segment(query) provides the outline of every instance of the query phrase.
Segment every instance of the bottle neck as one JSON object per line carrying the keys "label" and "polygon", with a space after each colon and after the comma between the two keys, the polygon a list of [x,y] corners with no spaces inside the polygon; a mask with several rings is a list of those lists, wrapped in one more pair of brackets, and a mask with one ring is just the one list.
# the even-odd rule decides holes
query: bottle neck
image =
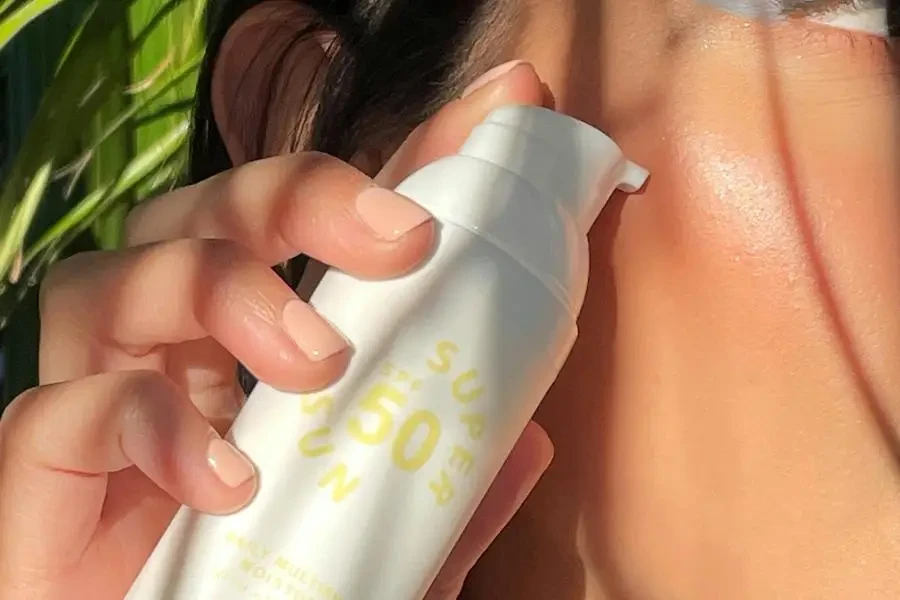
{"label": "bottle neck", "polygon": [[630,172],[631,168],[644,171],[626,161],[613,142],[604,136],[610,147],[603,152],[588,152],[577,137],[571,136],[567,148],[559,140],[551,141],[524,129],[505,124],[486,122],[475,128],[458,154],[483,160],[513,172],[531,184],[547,200],[556,204],[570,216],[582,234],[586,235],[614,190],[631,179],[639,178],[642,184],[645,174]]}
{"label": "bottle neck", "polygon": [[559,152],[542,139],[527,132],[507,125],[491,123],[483,123],[475,128],[460,150],[459,154],[482,160],[509,170],[528,182],[543,196],[549,200],[557,202],[576,193],[574,179],[565,180],[554,186],[554,173],[558,171]]}

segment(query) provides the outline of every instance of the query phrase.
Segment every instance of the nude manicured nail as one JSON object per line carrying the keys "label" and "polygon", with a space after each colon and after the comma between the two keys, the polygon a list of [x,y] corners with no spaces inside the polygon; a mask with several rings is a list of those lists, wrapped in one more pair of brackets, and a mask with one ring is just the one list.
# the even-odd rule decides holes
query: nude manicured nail
{"label": "nude manicured nail", "polygon": [[484,73],[476,79],[466,88],[462,94],[463,99],[480,89],[511,71],[518,65],[523,64],[523,60],[513,60],[497,66]]}
{"label": "nude manicured nail", "polygon": [[324,360],[342,351],[348,347],[346,340],[339,334],[309,305],[299,300],[292,300],[285,305],[282,315],[282,322],[285,330],[309,360],[316,362]]}
{"label": "nude manicured nail", "polygon": [[207,463],[219,479],[226,485],[233,488],[238,487],[254,477],[255,471],[251,462],[231,444],[219,438],[213,438],[209,444],[207,451]]}
{"label": "nude manicured nail", "polygon": [[388,189],[376,187],[370,187],[361,192],[356,201],[356,209],[361,219],[379,238],[389,241],[395,241],[415,228],[432,219],[431,214],[414,202]]}

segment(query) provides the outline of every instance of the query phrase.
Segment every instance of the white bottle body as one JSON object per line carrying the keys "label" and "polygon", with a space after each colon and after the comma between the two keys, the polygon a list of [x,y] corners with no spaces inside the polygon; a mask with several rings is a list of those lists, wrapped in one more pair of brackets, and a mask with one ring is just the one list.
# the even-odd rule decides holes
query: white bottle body
{"label": "white bottle body", "polygon": [[182,508],[127,596],[127,600],[420,600],[520,434],[560,370],[577,334],[570,295],[583,296],[587,265],[587,243],[568,218],[520,178],[496,166],[469,157],[451,157],[424,169],[397,189],[434,213],[440,223],[436,252],[420,270],[392,281],[361,281],[332,270],[325,277],[310,302],[352,342],[354,353],[347,375],[325,392],[307,395],[286,394],[260,384],[252,394],[230,433],[235,443],[254,461],[260,473],[259,492],[250,507],[226,517],[204,516]]}

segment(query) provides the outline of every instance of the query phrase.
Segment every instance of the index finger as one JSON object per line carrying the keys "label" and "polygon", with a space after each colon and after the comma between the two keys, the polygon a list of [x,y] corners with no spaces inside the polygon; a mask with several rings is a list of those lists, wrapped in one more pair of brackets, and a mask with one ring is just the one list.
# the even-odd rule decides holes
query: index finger
{"label": "index finger", "polygon": [[[491,71],[482,76],[483,85],[474,89],[470,88],[465,96],[446,104],[433,116],[418,126],[384,165],[374,180],[377,185],[392,190],[414,172],[428,164],[456,152],[463,144],[473,129],[486,118],[492,110],[507,105],[548,105],[545,88],[531,63],[517,62],[508,71],[504,71],[505,64],[495,68],[499,75],[490,80],[488,76]],[[324,273],[321,263],[313,263],[313,268],[305,273],[300,286],[307,294],[313,289]]]}
{"label": "index finger", "polygon": [[[129,216],[127,242],[131,245],[189,237],[225,239],[237,242],[271,264],[281,263],[302,252],[330,265],[337,254],[325,250],[336,243],[343,252],[364,256],[370,261],[381,255],[401,271],[408,270],[426,251],[431,239],[424,231],[407,239],[373,245],[360,236],[341,241],[334,226],[322,227],[325,222],[355,221],[352,199],[372,182],[363,174],[331,157],[309,153],[277,157],[246,165],[190,187],[180,189],[143,204]],[[458,149],[474,127],[494,109],[507,104],[541,104],[544,87],[530,64],[520,63],[509,72],[467,95],[446,105],[411,134],[374,180],[375,185],[391,189],[415,170]],[[397,256],[397,245],[406,243],[405,254]]]}

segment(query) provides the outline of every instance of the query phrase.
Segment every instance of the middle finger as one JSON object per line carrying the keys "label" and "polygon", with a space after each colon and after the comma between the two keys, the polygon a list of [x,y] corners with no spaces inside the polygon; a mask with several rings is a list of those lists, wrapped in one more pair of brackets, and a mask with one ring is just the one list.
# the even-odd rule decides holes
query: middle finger
{"label": "middle finger", "polygon": [[[234,243],[218,240],[179,240],[117,252],[80,254],[57,265],[43,282],[41,308],[42,328],[41,381],[47,383],[68,380],[110,369],[165,368],[166,356],[159,356],[166,346],[212,337],[261,379],[278,388],[296,390],[316,389],[329,383],[347,366],[347,342],[264,264]],[[161,364],[148,365],[145,359],[153,355]]]}

